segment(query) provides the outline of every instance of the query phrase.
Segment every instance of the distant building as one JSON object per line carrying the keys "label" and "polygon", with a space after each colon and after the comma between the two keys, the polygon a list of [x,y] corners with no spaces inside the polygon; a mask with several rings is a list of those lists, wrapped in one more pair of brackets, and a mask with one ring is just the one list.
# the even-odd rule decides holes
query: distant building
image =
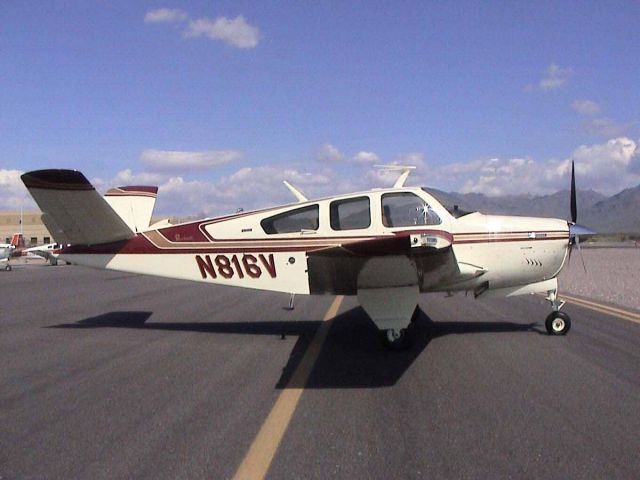
{"label": "distant building", "polygon": [[13,233],[22,233],[27,247],[56,242],[41,220],[41,213],[36,211],[22,212],[22,225],[21,222],[21,213],[18,211],[0,212],[0,243],[10,243]]}

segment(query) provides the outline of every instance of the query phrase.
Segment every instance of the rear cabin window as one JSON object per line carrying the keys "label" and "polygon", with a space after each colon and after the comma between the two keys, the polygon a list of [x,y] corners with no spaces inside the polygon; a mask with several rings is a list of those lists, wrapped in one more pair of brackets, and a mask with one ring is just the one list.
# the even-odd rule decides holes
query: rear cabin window
{"label": "rear cabin window", "polygon": [[387,227],[402,227],[420,225],[436,225],[441,223],[440,218],[423,199],[412,193],[408,192],[400,192],[396,193],[382,194],[382,213],[383,225]]}
{"label": "rear cabin window", "polygon": [[359,197],[342,200],[333,201],[330,205],[330,223],[333,230],[367,229],[371,224],[370,205],[369,197]]}
{"label": "rear cabin window", "polygon": [[288,211],[262,220],[261,225],[266,234],[271,234],[292,233],[304,230],[317,230],[319,226],[319,207],[317,204]]}

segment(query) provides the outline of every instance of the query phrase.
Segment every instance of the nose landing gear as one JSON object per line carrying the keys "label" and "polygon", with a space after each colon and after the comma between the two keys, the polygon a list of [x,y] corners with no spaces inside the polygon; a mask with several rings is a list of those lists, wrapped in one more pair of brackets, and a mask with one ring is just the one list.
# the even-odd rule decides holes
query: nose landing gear
{"label": "nose landing gear", "polygon": [[545,327],[549,335],[566,335],[571,327],[571,321],[569,315],[560,311],[565,302],[557,299],[557,290],[552,290],[548,292],[547,300],[551,303],[553,311],[545,320]]}

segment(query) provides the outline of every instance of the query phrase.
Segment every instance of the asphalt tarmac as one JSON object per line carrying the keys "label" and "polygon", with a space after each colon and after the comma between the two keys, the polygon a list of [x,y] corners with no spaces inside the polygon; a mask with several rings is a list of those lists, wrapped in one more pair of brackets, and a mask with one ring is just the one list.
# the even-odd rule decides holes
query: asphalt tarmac
{"label": "asphalt tarmac", "polygon": [[[353,298],[343,298],[336,317],[323,323],[335,297],[297,297],[294,311],[286,311],[287,295],[219,287],[68,266],[16,265],[12,272],[0,272],[0,480],[10,479],[233,478],[241,465],[265,464],[266,479],[520,478],[640,478],[640,323],[570,304],[565,307],[574,324],[567,337],[548,337],[542,324],[550,309],[544,299],[535,296],[480,301],[463,296],[424,295],[419,302],[424,312],[417,322],[415,345],[406,352],[389,352],[379,343],[375,328]],[[268,424],[280,429],[281,437],[264,428]],[[308,362],[309,377],[299,373]]]}

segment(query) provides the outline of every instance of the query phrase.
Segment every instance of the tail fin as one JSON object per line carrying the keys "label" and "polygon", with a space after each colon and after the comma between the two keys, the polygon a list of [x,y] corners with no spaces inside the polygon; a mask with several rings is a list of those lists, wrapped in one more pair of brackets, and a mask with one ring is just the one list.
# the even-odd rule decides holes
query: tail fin
{"label": "tail fin", "polygon": [[14,233],[12,237],[10,245],[16,248],[26,247],[25,246],[25,241],[22,233]]}
{"label": "tail fin", "polygon": [[105,200],[124,221],[132,231],[137,232],[145,230],[149,228],[153,211],[155,204],[157,195],[158,187],[152,186],[127,186],[109,189],[105,195]]}
{"label": "tail fin", "polygon": [[39,170],[25,173],[20,177],[43,213],[42,220],[53,236],[60,243],[91,245],[114,242],[131,238],[135,236],[134,232],[95,189],[81,172],[72,170]]}

